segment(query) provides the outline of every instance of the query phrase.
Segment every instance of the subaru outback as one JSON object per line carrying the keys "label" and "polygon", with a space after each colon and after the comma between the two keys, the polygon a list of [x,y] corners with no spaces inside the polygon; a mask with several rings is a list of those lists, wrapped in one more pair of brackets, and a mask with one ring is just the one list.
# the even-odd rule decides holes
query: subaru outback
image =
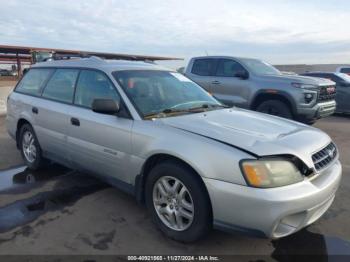
{"label": "subaru outback", "polygon": [[95,175],[120,189],[133,194],[140,203],[145,203],[155,223],[165,235],[176,240],[186,242],[193,241],[205,235],[213,228],[274,238],[287,236],[314,222],[322,216],[333,202],[341,177],[341,167],[337,148],[328,135],[317,129],[289,120],[252,111],[224,106],[195,83],[178,73],[151,63],[130,61],[108,61],[92,57],[82,59],[51,61],[37,64],[31,67],[8,98],[7,128],[9,133],[15,140],[26,164],[32,169],[37,169],[50,160],[85,173]]}

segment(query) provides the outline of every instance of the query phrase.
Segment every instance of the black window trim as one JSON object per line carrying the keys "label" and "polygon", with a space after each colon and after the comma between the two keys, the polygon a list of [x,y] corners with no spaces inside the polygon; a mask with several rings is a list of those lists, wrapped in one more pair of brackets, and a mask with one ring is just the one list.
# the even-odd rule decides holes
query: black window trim
{"label": "black window trim", "polygon": [[[39,95],[28,94],[20,91],[16,90],[19,83],[22,81],[23,77],[19,80],[15,87],[13,92],[19,93],[25,95],[42,99],[59,103],[73,106],[89,110],[91,111],[91,108],[85,106],[74,104],[77,81],[78,80],[80,76],[80,72],[83,70],[87,70],[99,72],[105,75],[112,85],[117,94],[120,98],[120,105],[122,109],[124,109],[126,114],[120,117],[132,120],[134,120],[134,118],[119,92],[115,85],[109,76],[102,70],[94,68],[76,67],[70,67],[66,66],[62,67],[48,66],[49,67],[42,66],[40,67],[34,67],[29,69],[27,73],[31,70],[40,69],[53,69],[53,70],[47,80],[45,81],[40,89],[40,91]],[[57,69],[74,69],[79,70],[77,78],[75,82],[74,88],[73,99],[71,103],[41,96],[47,84]],[[118,84],[120,83],[117,80]]]}

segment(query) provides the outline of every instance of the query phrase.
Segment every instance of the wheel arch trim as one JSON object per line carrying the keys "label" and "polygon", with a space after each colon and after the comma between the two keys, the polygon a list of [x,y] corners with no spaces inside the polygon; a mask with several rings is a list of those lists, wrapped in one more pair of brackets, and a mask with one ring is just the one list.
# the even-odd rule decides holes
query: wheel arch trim
{"label": "wheel arch trim", "polygon": [[258,91],[252,99],[252,102],[250,108],[254,110],[256,110],[256,108],[258,105],[259,98],[264,97],[262,96],[270,97],[273,99],[275,99],[281,97],[289,102],[290,106],[291,106],[292,114],[295,115],[297,114],[297,106],[294,99],[293,98],[290,94],[284,91],[277,90],[273,89],[264,89],[259,91]]}

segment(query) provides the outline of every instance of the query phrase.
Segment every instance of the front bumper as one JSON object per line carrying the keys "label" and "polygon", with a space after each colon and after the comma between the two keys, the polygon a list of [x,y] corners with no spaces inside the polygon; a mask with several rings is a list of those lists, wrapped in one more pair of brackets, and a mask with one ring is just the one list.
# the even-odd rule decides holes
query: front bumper
{"label": "front bumper", "polygon": [[298,111],[298,115],[300,115],[304,118],[309,120],[323,118],[332,115],[336,110],[336,103],[333,99],[333,101],[324,102],[315,104],[313,107],[301,107],[297,109]]}
{"label": "front bumper", "polygon": [[213,209],[214,227],[227,230],[242,231],[256,235],[263,235],[269,238],[280,238],[291,234],[314,222],[324,214],[333,202],[336,190],[337,190],[341,179],[341,166],[338,160],[320,174],[312,178],[306,179],[302,182],[295,184],[278,188],[262,189],[239,185],[213,179],[203,179],[208,190]]}

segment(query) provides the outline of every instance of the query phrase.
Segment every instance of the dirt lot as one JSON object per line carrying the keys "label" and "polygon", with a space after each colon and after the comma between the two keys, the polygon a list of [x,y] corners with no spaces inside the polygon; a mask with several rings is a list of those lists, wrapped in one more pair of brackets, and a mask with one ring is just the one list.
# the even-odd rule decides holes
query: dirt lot
{"label": "dirt lot", "polygon": [[6,80],[5,77],[1,77],[0,82],[0,87],[7,86],[16,86],[14,85],[18,82],[12,78],[14,77],[6,77]]}
{"label": "dirt lot", "polygon": [[[0,116],[6,114],[6,103],[7,97],[12,90],[15,85],[16,85],[16,81],[11,80],[6,80],[0,79]],[[0,77],[3,78],[5,77]]]}
{"label": "dirt lot", "polygon": [[[144,207],[138,205],[132,197],[82,174],[78,174],[57,166],[52,167],[41,172],[29,172],[24,168],[8,169],[0,173],[0,254],[168,254],[251,254],[279,260],[284,254],[317,254],[321,255],[340,254],[350,254],[350,139],[350,118],[336,116],[319,121],[316,126],[327,132],[339,146],[343,168],[343,180],[334,203],[328,212],[318,221],[306,229],[292,236],[276,241],[254,238],[214,231],[206,238],[196,243],[186,245],[172,241],[162,235],[151,222]],[[5,134],[4,119],[0,117],[0,168],[4,169],[23,163],[15,147],[15,143]]]}

